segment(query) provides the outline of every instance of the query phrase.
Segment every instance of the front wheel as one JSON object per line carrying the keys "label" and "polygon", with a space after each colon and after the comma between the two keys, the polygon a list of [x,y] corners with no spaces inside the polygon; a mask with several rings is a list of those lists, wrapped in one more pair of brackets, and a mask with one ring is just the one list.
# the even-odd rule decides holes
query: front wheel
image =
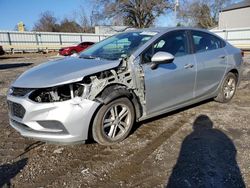
{"label": "front wheel", "polygon": [[225,77],[220,88],[219,94],[218,95],[214,100],[218,102],[225,103],[229,102],[233,97],[236,91],[237,82],[237,78],[236,75],[230,72],[225,76]]}
{"label": "front wheel", "polygon": [[97,113],[93,123],[92,132],[93,137],[95,141],[102,145],[109,145],[120,142],[121,141],[125,139],[128,135],[133,125],[135,116],[135,113],[133,105],[129,99],[125,98],[118,98],[107,104],[102,106]]}

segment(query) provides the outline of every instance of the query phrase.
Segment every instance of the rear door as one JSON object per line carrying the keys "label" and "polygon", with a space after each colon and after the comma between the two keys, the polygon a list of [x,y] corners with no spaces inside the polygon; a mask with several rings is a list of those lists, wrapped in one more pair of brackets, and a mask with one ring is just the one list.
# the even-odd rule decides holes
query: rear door
{"label": "rear door", "polygon": [[191,38],[193,41],[195,53],[195,57],[197,64],[197,73],[195,91],[195,97],[203,97],[211,95],[215,92],[224,76],[226,70],[227,64],[227,58],[226,53],[223,47],[224,42],[217,37],[211,34],[205,32],[199,31],[191,31]]}
{"label": "rear door", "polygon": [[[145,80],[146,106],[147,113],[148,115],[163,111],[167,109],[188,101],[193,99],[193,92],[195,80],[195,64],[194,55],[190,53],[188,39],[186,31],[174,31],[167,34],[161,38],[142,54],[142,68],[143,66]],[[161,51],[170,53],[175,56],[174,62],[167,64],[159,64],[157,69],[151,70],[151,58],[155,53]]]}

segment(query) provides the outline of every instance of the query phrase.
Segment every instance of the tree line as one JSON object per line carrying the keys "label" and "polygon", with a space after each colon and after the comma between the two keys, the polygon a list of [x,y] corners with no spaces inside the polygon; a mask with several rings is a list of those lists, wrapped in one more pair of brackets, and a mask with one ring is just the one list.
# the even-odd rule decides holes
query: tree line
{"label": "tree line", "polygon": [[91,13],[87,15],[84,8],[80,6],[79,10],[73,13],[72,18],[65,18],[60,20],[54,16],[53,12],[46,11],[41,14],[34,26],[32,30],[36,31],[59,32],[94,32],[94,25],[123,25],[138,28],[145,28],[154,26],[156,21],[161,15],[170,16],[175,9],[176,21],[176,26],[187,26],[203,28],[211,28],[217,26],[218,22],[218,16],[221,9],[232,2],[232,0],[178,0],[180,1],[174,0],[93,0],[93,9],[90,11]]}

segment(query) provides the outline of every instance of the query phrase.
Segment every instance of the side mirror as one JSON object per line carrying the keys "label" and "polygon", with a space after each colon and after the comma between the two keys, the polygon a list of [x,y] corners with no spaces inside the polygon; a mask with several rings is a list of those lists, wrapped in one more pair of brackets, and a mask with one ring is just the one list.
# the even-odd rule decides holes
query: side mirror
{"label": "side mirror", "polygon": [[160,51],[156,53],[156,55],[155,53],[151,59],[152,63],[151,65],[151,69],[156,69],[158,66],[158,64],[172,63],[173,59],[174,61],[174,56],[171,54],[167,52]]}

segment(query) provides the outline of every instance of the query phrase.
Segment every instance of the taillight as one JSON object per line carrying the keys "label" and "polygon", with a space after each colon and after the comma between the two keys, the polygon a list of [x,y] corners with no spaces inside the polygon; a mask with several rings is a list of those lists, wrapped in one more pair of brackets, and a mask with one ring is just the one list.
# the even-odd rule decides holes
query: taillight
{"label": "taillight", "polygon": [[242,57],[244,57],[244,51],[242,49],[241,52]]}

